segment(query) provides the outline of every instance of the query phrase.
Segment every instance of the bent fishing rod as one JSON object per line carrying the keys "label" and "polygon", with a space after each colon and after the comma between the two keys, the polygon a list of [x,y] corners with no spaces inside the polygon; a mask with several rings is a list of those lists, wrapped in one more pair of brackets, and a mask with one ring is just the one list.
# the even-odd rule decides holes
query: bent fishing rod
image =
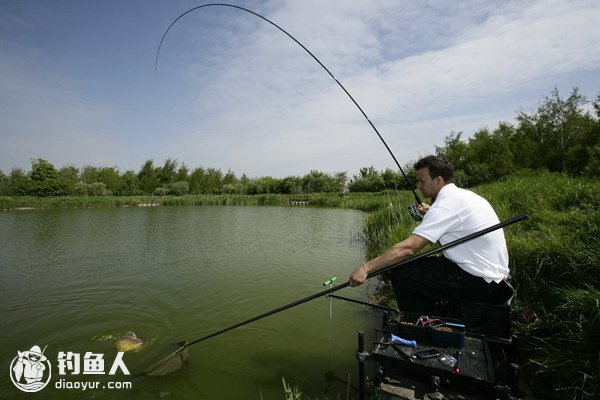
{"label": "bent fishing rod", "polygon": [[[190,346],[267,317],[289,309],[340,290],[350,286],[349,280],[339,285],[331,287],[327,289],[304,298],[263,313],[248,319],[189,342],[185,341],[178,343],[179,348],[154,364],[144,370],[141,374],[152,376],[165,374],[179,368],[188,355],[183,352]],[[450,242],[397,263],[373,272],[367,275],[367,279],[386,273],[394,269],[443,251],[466,242],[525,219],[527,215],[523,214],[483,229]],[[169,364],[176,367],[170,368]]]}
{"label": "bent fishing rod", "polygon": [[[292,35],[284,29],[269,19],[253,11],[243,7],[235,5],[223,3],[211,3],[194,7],[179,15],[170,25],[164,33],[161,39],[157,50],[155,62],[155,74],[157,73],[159,56],[162,45],[168,33],[177,22],[186,15],[196,10],[207,7],[227,7],[237,9],[251,14],[267,22],[285,34],[297,44],[315,60],[341,88],[351,100],[361,113],[375,132],[391,156],[393,160],[399,169],[403,177],[415,198],[416,203],[420,205],[422,202],[408,178],[405,172],[388,145],[378,130],[358,103],[345,87],[341,83],[323,63],[306,47]],[[415,215],[415,207],[409,209],[413,218],[417,219],[418,215]]]}

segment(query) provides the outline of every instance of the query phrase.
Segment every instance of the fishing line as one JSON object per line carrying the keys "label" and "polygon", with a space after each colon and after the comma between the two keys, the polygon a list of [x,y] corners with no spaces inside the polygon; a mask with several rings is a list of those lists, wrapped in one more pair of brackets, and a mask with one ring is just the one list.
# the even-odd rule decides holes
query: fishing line
{"label": "fishing line", "polygon": [[414,196],[415,200],[417,204],[422,204],[420,199],[409,180],[405,172],[382,136],[366,114],[357,102],[349,92],[331,72],[313,53],[292,35],[278,25],[267,18],[255,12],[240,6],[223,3],[211,3],[194,7],[179,15],[169,26],[164,33],[160,41],[156,55],[155,66],[155,74],[157,73],[159,56],[161,48],[166,36],[172,27],[182,18],[186,15],[196,10],[203,8],[216,6],[234,8],[251,14],[267,22],[285,34],[297,44],[313,58],[329,75],[333,79],[352,101],[364,117],[375,132],[389,153],[396,164]]}

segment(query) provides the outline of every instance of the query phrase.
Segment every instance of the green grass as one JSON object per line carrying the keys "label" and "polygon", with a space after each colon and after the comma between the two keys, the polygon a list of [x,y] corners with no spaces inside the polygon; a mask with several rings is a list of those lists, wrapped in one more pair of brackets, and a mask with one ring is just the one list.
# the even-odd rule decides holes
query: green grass
{"label": "green grass", "polygon": [[[518,293],[515,308],[530,308],[536,311],[537,320],[531,325],[515,325],[515,331],[520,336],[520,365],[536,391],[544,391],[545,399],[591,399],[600,397],[600,232],[600,184],[597,180],[575,179],[548,173],[525,176],[514,176],[496,183],[472,189],[488,199],[497,211],[501,221],[525,213],[529,218],[505,229],[510,256],[510,268]],[[405,237],[411,232],[415,224],[407,218],[402,206],[384,207],[370,215],[365,222],[364,235],[368,238],[368,256],[374,256]]]}
{"label": "green grass", "polygon": [[[290,384],[286,381],[284,377],[282,377],[282,382],[285,396],[285,400],[311,400],[310,398],[305,396],[299,386]],[[337,396],[337,400],[350,400],[350,374],[348,374],[348,382],[346,390],[345,397],[342,397],[339,393]],[[324,400],[328,400],[328,398],[324,396]],[[317,400],[318,398],[314,399]],[[262,400],[262,394],[261,397]]]}
{"label": "green grass", "polygon": [[0,210],[8,210],[16,208],[16,202],[14,198],[7,196],[0,196]]}
{"label": "green grass", "polygon": [[302,195],[291,195],[273,194],[251,195],[224,194],[218,195],[152,196],[97,196],[43,197],[21,196],[14,197],[4,196],[0,197],[0,210],[10,210],[26,208],[43,209],[98,208],[123,207],[129,207],[147,204],[158,204],[162,206],[241,206],[246,205],[269,206],[285,206],[293,202],[303,201],[308,202],[310,206],[321,207],[349,208],[369,212],[379,209],[384,204],[394,197],[403,197],[405,195],[389,192],[381,193],[354,193],[346,196],[330,193],[322,193]]}

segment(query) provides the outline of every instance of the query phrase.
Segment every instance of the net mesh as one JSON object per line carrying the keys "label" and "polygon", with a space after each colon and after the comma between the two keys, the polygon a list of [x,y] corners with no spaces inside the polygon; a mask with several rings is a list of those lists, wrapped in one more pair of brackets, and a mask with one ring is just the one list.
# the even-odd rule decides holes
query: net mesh
{"label": "net mesh", "polygon": [[162,376],[180,369],[185,362],[187,361],[188,357],[188,347],[187,349],[188,342],[187,341],[179,343],[180,347],[176,350],[165,357],[144,370],[141,374],[148,376]]}

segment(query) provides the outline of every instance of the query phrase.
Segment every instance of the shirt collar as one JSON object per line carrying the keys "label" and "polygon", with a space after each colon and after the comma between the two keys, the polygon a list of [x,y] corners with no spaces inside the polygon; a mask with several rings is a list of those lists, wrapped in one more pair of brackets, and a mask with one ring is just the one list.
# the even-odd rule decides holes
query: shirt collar
{"label": "shirt collar", "polygon": [[456,188],[456,185],[454,183],[450,183],[448,184],[447,184],[443,187],[440,190],[434,201],[435,202],[445,197],[452,191]]}

